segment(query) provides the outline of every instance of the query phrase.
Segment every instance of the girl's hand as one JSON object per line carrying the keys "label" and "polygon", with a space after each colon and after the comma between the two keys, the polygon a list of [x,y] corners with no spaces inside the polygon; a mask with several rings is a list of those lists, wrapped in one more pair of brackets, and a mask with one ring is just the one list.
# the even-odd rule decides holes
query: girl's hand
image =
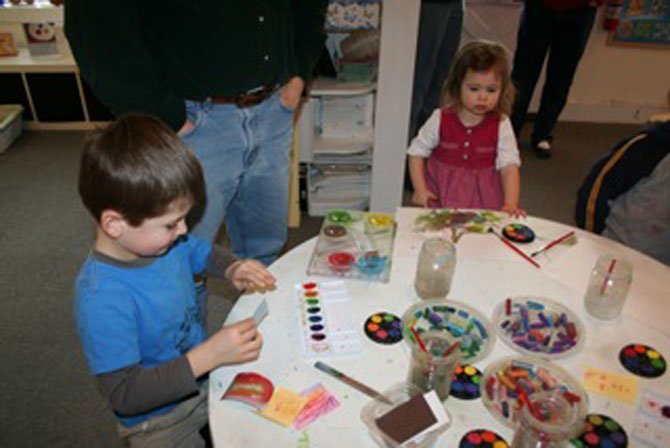
{"label": "girl's hand", "polygon": [[236,261],[226,269],[225,278],[231,281],[238,290],[247,290],[251,289],[264,290],[272,289],[276,282],[275,277],[258,261],[250,259]]}
{"label": "girl's hand", "polygon": [[520,207],[520,206],[515,205],[511,205],[505,204],[501,209],[501,211],[503,211],[507,213],[511,216],[515,218],[525,217],[527,216],[525,210]]}
{"label": "girl's hand", "polygon": [[426,188],[425,190],[415,190],[412,197],[412,203],[424,207],[428,207],[430,201],[435,201],[438,199],[436,195]]}

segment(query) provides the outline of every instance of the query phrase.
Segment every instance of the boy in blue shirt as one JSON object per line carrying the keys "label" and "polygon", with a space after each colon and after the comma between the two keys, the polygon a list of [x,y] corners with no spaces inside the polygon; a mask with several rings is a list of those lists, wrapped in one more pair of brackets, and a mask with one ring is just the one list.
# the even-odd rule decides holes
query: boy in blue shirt
{"label": "boy in blue shirt", "polygon": [[262,339],[252,318],[223,327],[207,339],[204,304],[198,302],[193,275],[209,275],[228,279],[239,289],[265,289],[274,286],[275,278],[256,260],[237,260],[231,252],[187,234],[186,217],[193,206],[203,204],[204,184],[201,167],[186,145],[162,122],[149,116],[125,115],[87,141],[81,160],[79,179],[79,192],[83,202],[98,223],[94,248],[82,267],[77,280],[75,310],[79,335],[90,369],[119,420],[119,434],[128,446],[171,446],[190,447],[205,446],[199,431],[207,424],[207,404],[206,373],[221,365],[253,361],[259,356]]}

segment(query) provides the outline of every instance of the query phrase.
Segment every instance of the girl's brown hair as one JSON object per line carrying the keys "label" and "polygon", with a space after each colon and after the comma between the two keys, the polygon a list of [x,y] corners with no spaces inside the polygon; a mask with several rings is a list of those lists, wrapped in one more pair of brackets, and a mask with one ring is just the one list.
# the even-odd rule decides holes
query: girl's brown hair
{"label": "girl's brown hair", "polygon": [[501,85],[501,92],[499,100],[494,110],[500,114],[510,116],[515,94],[515,89],[511,81],[510,68],[508,53],[502,45],[491,41],[479,40],[464,45],[457,54],[443,89],[442,105],[450,104],[461,105],[460,96],[461,86],[468,70],[479,72],[494,70],[500,79]]}
{"label": "girl's brown hair", "polygon": [[109,209],[117,211],[133,226],[138,226],[146,219],[163,215],[173,201],[182,198],[189,198],[196,207],[202,206],[205,198],[204,180],[201,166],[191,151],[172,130],[158,119],[147,115],[127,114],[119,118],[106,128],[90,136],[85,144],[80,164],[78,189],[83,202],[95,219],[99,221],[102,211]]}

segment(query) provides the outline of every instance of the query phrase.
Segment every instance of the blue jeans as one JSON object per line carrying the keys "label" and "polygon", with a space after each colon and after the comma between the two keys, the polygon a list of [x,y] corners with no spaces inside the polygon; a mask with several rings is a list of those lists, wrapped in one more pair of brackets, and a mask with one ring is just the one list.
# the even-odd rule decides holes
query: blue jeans
{"label": "blue jeans", "polygon": [[289,164],[294,111],[285,107],[279,100],[279,92],[256,106],[241,108],[227,104],[214,104],[208,100],[201,102],[186,101],[187,116],[195,125],[194,130],[181,137],[191,147],[203,166],[207,196],[207,203],[200,221],[193,228],[192,233],[209,241],[214,240],[224,219],[232,245],[232,251],[240,258],[254,258],[267,265],[274,261],[285,242],[287,235]]}
{"label": "blue jeans", "polygon": [[421,6],[413,88],[412,105],[410,118],[409,139],[413,138],[419,129],[432,113],[440,104],[442,88],[447,76],[454,56],[459,46],[462,32],[464,9],[463,0],[452,0],[441,3],[422,2]]}
{"label": "blue jeans", "polygon": [[515,133],[518,137],[526,118],[528,107],[544,63],[548,53],[545,83],[543,87],[540,105],[530,140],[535,144],[542,140],[552,140],[552,133],[560,114],[565,106],[576,69],[583,54],[594,23],[596,8],[590,7],[564,12],[554,12],[545,8],[540,0],[525,0],[517,37],[517,46],[514,58],[512,78],[517,90],[517,95],[511,119]]}

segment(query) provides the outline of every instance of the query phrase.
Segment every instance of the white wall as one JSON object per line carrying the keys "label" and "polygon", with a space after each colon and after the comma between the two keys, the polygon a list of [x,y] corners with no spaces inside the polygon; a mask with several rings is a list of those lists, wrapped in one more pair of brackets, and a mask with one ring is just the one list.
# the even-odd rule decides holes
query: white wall
{"label": "white wall", "polygon": [[[586,50],[575,77],[566,108],[561,116],[561,120],[577,121],[633,123],[644,122],[651,113],[668,112],[667,98],[670,93],[670,50],[634,47],[607,46],[607,34],[601,27],[602,19],[600,11]],[[516,43],[516,31],[522,4],[507,1],[469,0],[466,7],[466,17],[463,40],[465,42],[474,38],[486,38],[503,42],[513,53]],[[537,110],[541,79],[530,107],[532,111]]]}

